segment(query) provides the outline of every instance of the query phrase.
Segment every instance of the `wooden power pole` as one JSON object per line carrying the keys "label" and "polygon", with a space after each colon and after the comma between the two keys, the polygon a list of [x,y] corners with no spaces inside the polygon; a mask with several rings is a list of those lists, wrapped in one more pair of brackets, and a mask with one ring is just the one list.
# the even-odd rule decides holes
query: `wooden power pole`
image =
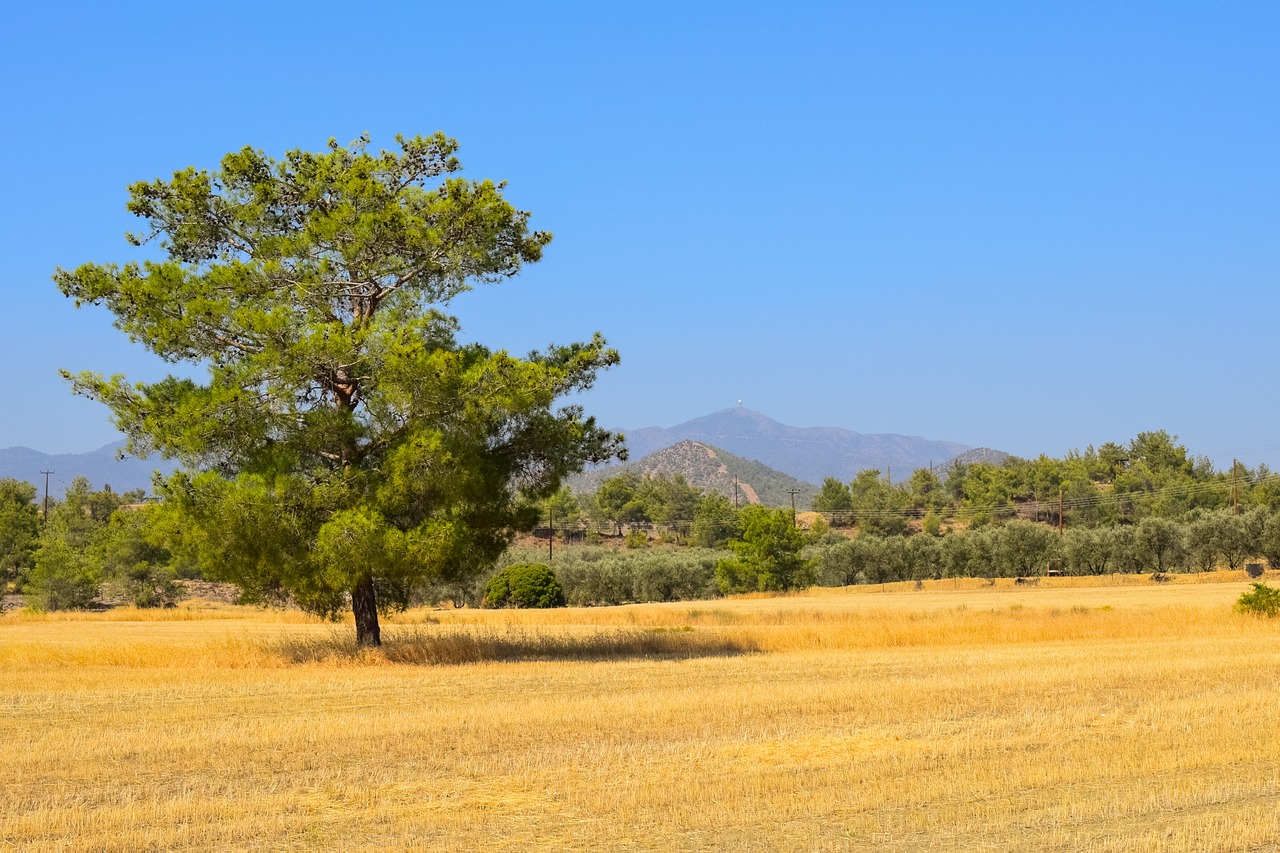
{"label": "wooden power pole", "polygon": [[49,477],[54,471],[41,471],[45,478],[43,509],[43,522],[47,523],[48,519],[49,499]]}
{"label": "wooden power pole", "polygon": [[1238,516],[1238,500],[1237,479],[1238,461],[1233,458],[1232,477],[1232,490],[1233,514]]}

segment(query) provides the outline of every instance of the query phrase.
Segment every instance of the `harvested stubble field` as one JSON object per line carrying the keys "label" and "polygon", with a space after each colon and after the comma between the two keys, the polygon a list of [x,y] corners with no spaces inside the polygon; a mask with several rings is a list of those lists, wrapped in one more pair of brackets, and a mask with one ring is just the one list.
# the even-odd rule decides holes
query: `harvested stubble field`
{"label": "harvested stubble field", "polygon": [[1235,614],[1231,605],[1247,586],[1240,576],[1221,574],[1157,585],[1142,579],[1046,580],[1033,589],[975,581],[818,591],[803,596],[551,611],[413,611],[384,626],[385,650],[356,654],[342,630],[300,616],[196,601],[172,611],[0,617],[0,846],[20,850],[388,849],[1280,851],[1280,622]]}

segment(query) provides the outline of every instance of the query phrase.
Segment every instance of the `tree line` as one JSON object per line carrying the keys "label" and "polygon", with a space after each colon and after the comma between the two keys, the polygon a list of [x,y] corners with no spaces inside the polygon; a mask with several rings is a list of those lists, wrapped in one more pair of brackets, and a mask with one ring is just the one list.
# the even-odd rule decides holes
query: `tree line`
{"label": "tree line", "polygon": [[[1265,505],[1194,510],[1178,520],[1151,515],[1129,525],[1059,527],[1018,517],[965,528],[949,523],[938,535],[919,530],[894,534],[833,528],[821,518],[802,530],[788,509],[752,506],[735,509],[720,495],[702,493],[696,504],[694,524],[682,536],[660,535],[655,541],[648,530],[630,530],[618,544],[562,549],[550,558],[571,605],[693,599],[733,593],[961,577],[1035,577],[1051,573],[1090,575],[1125,572],[1207,571],[1223,567],[1237,570],[1256,558],[1280,566],[1280,512]],[[142,492],[94,491],[87,481],[78,477],[42,524],[32,485],[0,479],[0,564],[8,590],[25,593],[31,606],[50,610],[84,608],[103,598],[143,607],[171,605],[180,595],[179,578],[202,578],[201,566],[181,548],[183,515],[162,503],[142,502]],[[405,594],[407,603],[479,604],[490,574],[454,575],[429,574]],[[513,562],[543,561],[547,553],[529,544],[512,549],[494,565],[499,570]],[[674,477],[649,494],[687,496],[697,490]],[[285,603],[288,597],[248,597],[248,602]]]}
{"label": "tree line", "polygon": [[1066,454],[1061,460],[1042,455],[1032,460],[1010,457],[1001,463],[983,462],[953,465],[940,473],[919,468],[905,481],[891,485],[875,470],[861,471],[850,484],[827,477],[813,503],[813,509],[826,513],[834,525],[851,524],[880,535],[899,535],[918,529],[937,534],[946,523],[974,528],[1014,517],[1069,527],[1130,525],[1150,516],[1181,520],[1199,512],[1230,507],[1235,512],[1258,506],[1280,510],[1280,479],[1264,464],[1252,469],[1236,461],[1228,471],[1215,471],[1207,457],[1192,455],[1165,430],[1140,433],[1126,445],[1111,442]]}

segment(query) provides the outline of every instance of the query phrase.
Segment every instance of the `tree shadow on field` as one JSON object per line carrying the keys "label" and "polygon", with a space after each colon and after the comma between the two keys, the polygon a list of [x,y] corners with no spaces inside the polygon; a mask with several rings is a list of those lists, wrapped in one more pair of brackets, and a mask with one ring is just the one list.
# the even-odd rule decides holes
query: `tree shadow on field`
{"label": "tree shadow on field", "polygon": [[376,649],[360,649],[349,630],[336,630],[326,635],[296,635],[269,641],[267,651],[289,663],[386,663],[445,666],[491,662],[651,660],[671,660],[744,655],[761,651],[754,640],[699,631],[691,627],[669,628],[629,628],[588,632],[542,632],[513,627],[498,629],[479,627],[433,629],[414,626],[384,630],[383,645]]}

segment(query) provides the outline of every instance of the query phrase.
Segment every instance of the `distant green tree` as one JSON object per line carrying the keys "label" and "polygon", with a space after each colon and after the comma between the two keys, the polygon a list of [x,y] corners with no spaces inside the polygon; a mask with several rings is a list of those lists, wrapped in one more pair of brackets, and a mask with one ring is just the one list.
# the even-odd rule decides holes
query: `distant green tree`
{"label": "distant green tree", "polygon": [[1043,574],[1049,564],[1057,555],[1059,543],[1057,532],[1044,525],[1015,518],[998,528],[996,536],[996,551],[999,573],[1005,576],[1031,576]]}
{"label": "distant green tree", "polygon": [[695,513],[690,535],[691,545],[704,548],[719,548],[738,533],[738,512],[724,495],[716,492],[707,492],[701,497]]}
{"label": "distant green tree", "polygon": [[945,577],[992,577],[997,573],[996,535],[990,528],[968,529],[963,532],[954,532],[941,539],[941,562]]}
{"label": "distant green tree", "polygon": [[1182,527],[1176,523],[1167,519],[1158,517],[1149,517],[1143,519],[1135,528],[1135,542],[1138,553],[1146,562],[1148,566],[1153,564],[1159,573],[1176,567],[1185,556]]}
{"label": "distant green tree", "polygon": [[1269,515],[1264,524],[1258,546],[1259,553],[1266,558],[1272,569],[1280,569],[1280,513]]}
{"label": "distant green tree", "polygon": [[1136,525],[1123,524],[1109,529],[1113,553],[1112,561],[1115,571],[1126,573],[1138,573],[1149,569],[1148,557],[1138,541]]}
{"label": "distant green tree", "polygon": [[844,540],[844,536],[833,531],[830,525],[822,515],[816,515],[811,521],[805,532],[806,541],[811,546],[824,544],[831,540]]}
{"label": "distant green tree", "polygon": [[936,537],[942,535],[942,514],[936,510],[931,509],[926,513],[921,522],[921,532],[927,536]]}
{"label": "distant green tree", "polygon": [[[819,491],[812,500],[812,509],[818,512],[841,513],[850,513],[853,508],[852,496],[848,485],[833,477],[825,477]],[[833,518],[833,523],[837,526],[842,526],[845,522],[844,518]]]}
{"label": "distant green tree", "polygon": [[741,539],[730,541],[729,545],[736,555],[734,559],[721,560],[717,566],[716,576],[718,588],[725,594],[755,591],[781,591],[811,586],[814,582],[813,567],[802,555],[804,536],[793,524],[789,510],[749,506],[741,512],[742,531]]}
{"label": "distant green tree", "polygon": [[52,611],[86,609],[93,603],[99,592],[101,577],[87,559],[85,553],[72,547],[66,539],[51,535],[44,538],[36,554],[36,560],[25,589],[29,606],[39,610]]}
{"label": "distant green tree", "polygon": [[850,491],[854,515],[860,531],[883,536],[903,535],[908,529],[909,498],[905,492],[888,484],[877,469],[868,469],[858,473],[850,485]]}
{"label": "distant green tree", "polygon": [[942,577],[944,564],[942,547],[939,539],[932,536],[917,535],[903,538],[899,536],[903,557],[903,562],[906,568],[901,580],[916,580],[937,579]]}
{"label": "distant green tree", "polygon": [[1106,442],[1099,446],[1095,458],[1096,464],[1093,468],[1094,477],[1098,482],[1113,483],[1116,479],[1127,467],[1130,461],[1129,451],[1123,446],[1114,442]]}
{"label": "distant green tree", "polygon": [[921,509],[940,514],[948,505],[947,496],[942,481],[931,468],[920,468],[915,470],[905,484],[911,506],[916,509]]}
{"label": "distant green tree", "polygon": [[154,524],[153,516],[159,515],[159,507],[145,506],[133,509],[121,508],[112,513],[106,524],[98,533],[86,553],[90,565],[108,593],[143,608],[169,606],[177,600],[181,591],[177,584],[172,554],[162,543],[163,532]]}
{"label": "distant green tree", "polygon": [[1260,464],[1256,470],[1252,472],[1250,482],[1246,484],[1243,502],[1249,505],[1265,509],[1272,513],[1280,511],[1280,476],[1273,472],[1264,464]]}
{"label": "distant green tree", "polygon": [[1110,525],[1116,522],[1115,502],[1107,501],[1095,483],[1083,469],[1071,476],[1062,483],[1062,501],[1065,508],[1065,523],[1068,527]]}
{"label": "distant green tree", "polygon": [[27,587],[28,601],[37,608],[47,610],[83,609],[89,607],[98,595],[102,577],[100,566],[90,558],[89,551],[105,526],[109,517],[124,501],[124,497],[111,491],[110,486],[95,492],[87,479],[77,476],[67,490],[63,500],[53,505],[41,533]]}
{"label": "distant green tree", "polygon": [[859,541],[865,540],[865,546],[870,553],[871,561],[867,576],[869,581],[880,584],[899,579],[902,573],[901,559],[903,555],[899,547],[902,537],[892,536],[887,537],[869,533],[862,533],[857,537]]}
{"label": "distant green tree", "polygon": [[678,473],[670,475],[659,473],[642,478],[636,489],[636,498],[643,507],[646,518],[654,523],[665,524],[690,520],[695,516],[702,493],[700,490],[688,484],[683,475]]}
{"label": "distant green tree", "polygon": [[821,584],[827,586],[848,586],[868,581],[872,576],[879,553],[879,537],[862,535],[851,539],[842,537],[839,541],[827,544],[817,549],[815,555],[817,574]]}
{"label": "distant green tree", "polygon": [[1006,517],[1012,513],[1014,496],[1018,486],[1016,475],[1011,468],[986,462],[955,466],[947,479],[947,490],[959,500],[959,515],[975,526],[980,526],[1000,517]]}
{"label": "distant green tree", "polygon": [[10,583],[20,583],[24,573],[31,568],[39,536],[39,510],[34,502],[36,491],[34,486],[24,481],[6,478],[0,480],[0,592]]}
{"label": "distant green tree", "polygon": [[551,518],[557,524],[575,524],[581,519],[581,507],[577,496],[569,486],[562,486],[557,492],[547,499],[547,507]]}
{"label": "distant green tree", "polygon": [[1070,527],[1066,529],[1063,536],[1063,556],[1070,573],[1074,575],[1103,575],[1114,565],[1116,555],[1114,530],[1107,528]]}
{"label": "distant green tree", "polygon": [[1141,432],[1129,443],[1128,454],[1130,464],[1142,461],[1153,473],[1164,476],[1192,476],[1195,465],[1184,446],[1177,444],[1177,435],[1171,435],[1162,429],[1157,431]]}
{"label": "distant green tree", "polygon": [[1211,571],[1217,566],[1221,555],[1219,543],[1221,520],[1216,512],[1189,521],[1184,527],[1184,544],[1188,561],[1197,571]]}
{"label": "distant green tree", "polygon": [[594,506],[600,514],[601,520],[609,522],[616,526],[618,534],[622,536],[624,525],[648,521],[647,509],[640,495],[641,477],[636,471],[625,471],[601,481],[593,500]]}
{"label": "distant green tree", "polygon": [[[1242,513],[1230,512],[1230,521],[1223,526],[1218,539],[1220,550],[1229,568],[1233,570],[1241,568],[1247,560],[1260,554],[1264,528],[1271,513],[1264,508],[1255,508]],[[1229,513],[1225,508],[1222,513]]]}

